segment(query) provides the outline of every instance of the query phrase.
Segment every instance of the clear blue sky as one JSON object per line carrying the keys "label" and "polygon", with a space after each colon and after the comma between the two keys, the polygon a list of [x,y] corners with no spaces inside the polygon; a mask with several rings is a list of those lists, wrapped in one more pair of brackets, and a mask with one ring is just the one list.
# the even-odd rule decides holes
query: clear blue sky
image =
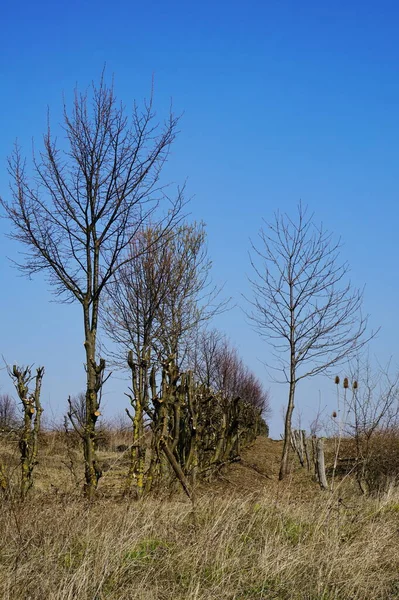
{"label": "clear blue sky", "polygon": [[[29,153],[32,137],[38,144],[46,122],[47,104],[57,125],[64,91],[67,97],[77,82],[82,88],[98,77],[105,62],[108,74],[115,74],[116,93],[127,104],[148,94],[154,73],[157,106],[167,108],[172,97],[175,110],[184,114],[179,135],[166,172],[171,181],[182,182],[187,179],[193,217],[206,221],[215,280],[226,282],[226,292],[240,302],[240,293],[247,293],[249,237],[254,238],[263,218],[270,219],[277,208],[293,212],[299,199],[309,205],[326,227],[344,238],[343,257],[351,263],[353,283],[366,286],[365,310],[371,314],[371,325],[383,327],[372,349],[382,361],[397,353],[398,251],[399,48],[398,37],[399,7],[396,2],[252,2],[132,2],[73,1],[66,3],[23,0],[19,3],[3,2],[1,7],[0,70],[1,91],[0,194],[8,195],[6,158],[16,137]],[[13,256],[18,248],[3,236],[8,224],[0,221],[0,316],[1,322],[0,351],[9,362],[42,363],[47,369],[43,390],[45,403],[59,415],[69,393],[77,393],[83,386],[83,334],[78,308],[50,303],[51,295],[41,278],[26,282],[9,266],[6,256]],[[276,436],[281,429],[280,405],[286,392],[270,382],[259,360],[267,357],[267,347],[250,329],[238,308],[218,321],[272,392],[274,411],[272,431]],[[316,408],[321,388],[324,402],[328,404],[331,385],[315,382],[298,389],[298,402],[306,422]],[[108,413],[124,408],[123,385],[115,378],[108,382],[105,397]],[[0,391],[11,390],[5,372],[0,370]]]}

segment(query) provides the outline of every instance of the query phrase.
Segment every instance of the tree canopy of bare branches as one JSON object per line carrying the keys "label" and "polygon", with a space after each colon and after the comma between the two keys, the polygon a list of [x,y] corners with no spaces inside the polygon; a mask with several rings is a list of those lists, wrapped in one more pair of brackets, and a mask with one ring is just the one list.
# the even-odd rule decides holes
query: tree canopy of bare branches
{"label": "tree canopy of bare branches", "polygon": [[[115,96],[113,86],[109,87],[102,76],[99,85],[93,85],[89,93],[76,93],[71,111],[64,105],[63,130],[66,138],[61,144],[49,126],[43,138],[43,150],[38,154],[34,152],[31,173],[18,145],[9,160],[9,171],[11,178],[11,198],[1,198],[1,204],[12,225],[11,236],[25,248],[24,260],[18,266],[29,275],[45,271],[56,294],[63,300],[79,302],[83,310],[85,365],[87,376],[86,405],[86,420],[84,436],[86,494],[92,497],[101,473],[94,451],[95,425],[100,412],[100,393],[104,380],[105,361],[96,356],[99,307],[103,291],[117,270],[134,258],[127,250],[141,228],[150,219],[159,223],[157,244],[177,221],[183,200],[181,190],[173,199],[168,197],[160,182],[161,171],[177,132],[178,118],[171,113],[163,125],[156,124],[152,98],[140,109],[135,103],[130,117]],[[161,216],[160,205],[164,208]]]}
{"label": "tree canopy of bare branches", "polygon": [[348,417],[347,421],[348,432],[358,438],[364,437],[368,439],[378,430],[386,430],[398,426],[399,412],[399,373],[390,374],[390,365],[373,368],[368,355],[364,357],[357,357],[349,366],[349,373],[352,384],[352,392],[348,401]]}
{"label": "tree canopy of bare branches", "polygon": [[276,213],[274,221],[259,231],[259,246],[253,245],[251,263],[255,274],[251,282],[253,290],[252,309],[249,316],[256,329],[270,344],[277,362],[277,368],[282,375],[282,381],[289,384],[289,395],[285,421],[285,438],[280,473],[280,479],[287,475],[289,444],[296,386],[301,379],[322,373],[357,352],[366,342],[365,334],[367,319],[361,315],[362,291],[353,288],[347,278],[348,264],[340,261],[340,242],[335,242],[331,234],[315,224],[313,217],[299,204],[296,218],[292,219],[288,215]]}
{"label": "tree canopy of bare branches", "polygon": [[145,360],[149,362],[149,352],[153,362],[160,363],[172,355],[179,367],[185,358],[188,340],[192,332],[216,313],[226,308],[226,303],[217,299],[219,290],[211,283],[210,276],[211,262],[207,256],[205,230],[202,223],[181,223],[158,243],[160,233],[157,226],[150,225],[139,231],[130,246],[129,251],[136,259],[124,264],[113,279],[107,290],[103,322],[108,335],[118,346],[115,358],[117,362],[126,365],[126,357],[129,351],[133,351],[134,361],[139,362]]}
{"label": "tree canopy of bare branches", "polygon": [[[374,489],[390,474],[397,476],[398,463],[395,452],[391,455],[390,451],[390,441],[393,447],[397,447],[397,436],[399,420],[399,373],[392,373],[389,362],[385,367],[372,365],[368,355],[358,356],[348,365],[348,377],[344,379],[343,402],[344,409],[343,414],[345,433],[354,439],[356,454],[356,476],[361,491],[365,493]],[[339,377],[336,377],[337,395],[339,401]]]}
{"label": "tree canopy of bare branches", "polygon": [[204,329],[200,333],[196,342],[193,369],[200,383],[221,394],[226,400],[230,400],[237,396],[254,407],[265,418],[270,417],[271,409],[269,393],[255,374],[246,366],[236,350],[221,332],[216,329]]}

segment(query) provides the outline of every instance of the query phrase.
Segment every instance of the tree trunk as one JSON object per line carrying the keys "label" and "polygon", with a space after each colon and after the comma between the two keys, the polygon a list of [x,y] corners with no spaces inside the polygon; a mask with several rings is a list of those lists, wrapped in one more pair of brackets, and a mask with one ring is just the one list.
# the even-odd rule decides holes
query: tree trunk
{"label": "tree trunk", "polygon": [[131,370],[132,378],[132,390],[133,396],[129,396],[131,405],[134,410],[134,417],[126,408],[126,412],[132,422],[132,443],[129,469],[126,486],[126,491],[130,490],[134,481],[138,499],[143,496],[144,488],[144,477],[146,452],[144,428],[144,410],[147,409],[148,393],[148,366],[150,358],[148,352],[143,352],[143,356],[139,364],[134,363],[132,350],[128,355],[128,364]]}
{"label": "tree trunk", "polygon": [[289,400],[285,420],[285,424],[284,437],[282,457],[281,462],[279,475],[279,479],[282,480],[287,475],[288,469],[289,450],[290,444],[292,427],[291,426],[292,420],[292,416],[294,408],[295,384],[295,380],[291,379],[290,383],[289,396]]}
{"label": "tree trunk", "polygon": [[89,500],[93,500],[102,472],[98,464],[95,445],[96,433],[96,424],[97,420],[100,415],[98,397],[102,384],[103,373],[105,368],[105,363],[102,358],[98,365],[95,361],[95,334],[86,332],[85,351],[86,349],[86,367],[87,377],[85,426],[82,433],[85,467],[85,482],[84,489],[85,495]]}
{"label": "tree trunk", "polygon": [[193,501],[194,499],[192,491],[191,491],[183,471],[181,467],[174,456],[168,445],[163,437],[162,437],[160,442],[160,446],[164,452],[176,475],[189,499]]}

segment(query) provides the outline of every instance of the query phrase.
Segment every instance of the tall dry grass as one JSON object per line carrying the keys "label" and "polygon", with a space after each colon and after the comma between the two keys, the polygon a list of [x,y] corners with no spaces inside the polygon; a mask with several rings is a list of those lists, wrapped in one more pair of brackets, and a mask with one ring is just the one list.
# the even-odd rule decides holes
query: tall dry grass
{"label": "tall dry grass", "polygon": [[217,495],[209,491],[200,497],[194,510],[189,502],[179,498],[164,500],[147,499],[139,503],[103,499],[92,505],[66,496],[37,495],[23,506],[3,502],[0,518],[1,547],[0,558],[0,597],[5,600],[107,599],[112,600],[241,600],[252,599],[373,600],[399,598],[399,493],[393,491],[379,499],[353,497],[351,501],[340,502],[338,496],[316,491],[306,499],[295,500],[292,488],[276,485],[245,497],[241,493]]}

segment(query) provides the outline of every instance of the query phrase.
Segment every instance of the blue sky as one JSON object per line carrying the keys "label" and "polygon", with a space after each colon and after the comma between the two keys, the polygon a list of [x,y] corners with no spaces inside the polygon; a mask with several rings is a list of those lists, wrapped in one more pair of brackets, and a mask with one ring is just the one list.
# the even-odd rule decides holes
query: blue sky
{"label": "blue sky", "polygon": [[[39,145],[49,105],[55,129],[60,119],[63,92],[68,100],[76,82],[83,88],[98,77],[105,62],[109,76],[114,73],[116,92],[126,105],[148,95],[154,74],[156,104],[162,116],[172,98],[175,111],[182,112],[181,129],[164,176],[176,183],[186,181],[192,216],[207,223],[210,254],[214,263],[214,277],[238,303],[247,291],[249,237],[254,239],[263,219],[269,220],[277,208],[292,213],[300,199],[314,211],[317,219],[344,241],[342,257],[350,262],[352,282],[365,288],[365,311],[371,314],[371,326],[383,328],[371,348],[382,363],[397,353],[398,243],[399,45],[397,39],[399,9],[396,2],[194,2],[117,2],[86,1],[62,3],[23,0],[18,3],[3,2],[1,7],[0,72],[1,84],[0,195],[8,196],[7,158],[16,137],[29,153],[32,137]],[[19,248],[4,237],[8,223],[0,221],[0,304],[1,326],[0,351],[9,362],[42,363],[47,367],[42,396],[50,410],[61,413],[67,396],[83,388],[83,335],[78,307],[53,304],[47,285],[40,277],[28,282],[9,266],[6,256],[14,256]],[[238,346],[243,357],[271,389],[274,412],[271,431],[277,436],[281,430],[280,404],[285,400],[285,390],[271,382],[260,361],[267,358],[268,348],[249,327],[239,308],[219,318],[218,324]],[[323,404],[331,404],[335,389],[328,381],[306,383],[297,391],[305,425],[316,409],[321,393]],[[108,414],[124,409],[123,383],[114,377],[108,384],[104,395]],[[5,372],[0,370],[0,391],[11,390]]]}

